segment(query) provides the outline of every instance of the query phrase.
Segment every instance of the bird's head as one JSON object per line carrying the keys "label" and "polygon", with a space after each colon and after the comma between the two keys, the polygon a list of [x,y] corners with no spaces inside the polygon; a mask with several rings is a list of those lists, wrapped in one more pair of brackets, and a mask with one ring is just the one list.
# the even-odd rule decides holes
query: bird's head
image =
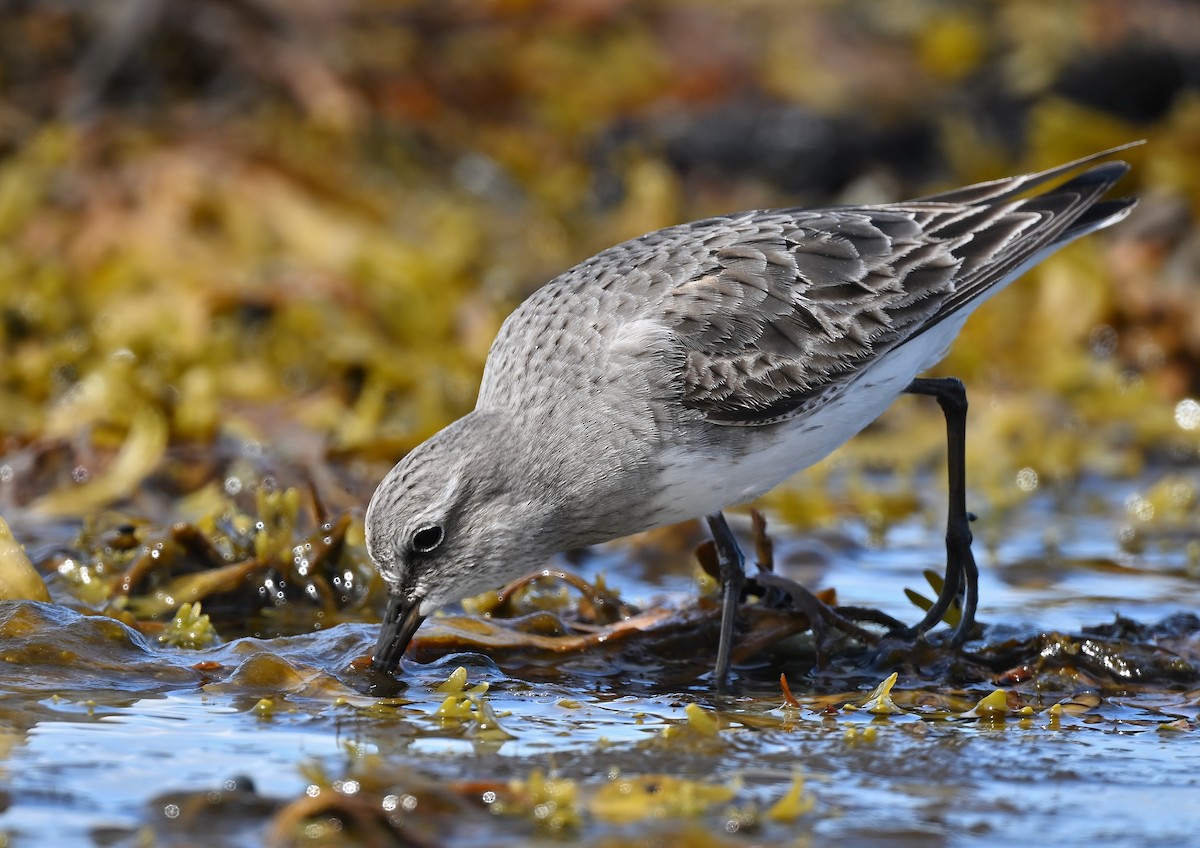
{"label": "bird's head", "polygon": [[373,660],[374,670],[387,673],[394,671],[420,623],[437,608],[499,585],[521,574],[556,551],[546,531],[554,510],[537,495],[512,446],[511,429],[500,414],[472,412],[414,449],[390,471],[373,495],[366,514],[366,536],[368,551],[389,589],[389,601]]}

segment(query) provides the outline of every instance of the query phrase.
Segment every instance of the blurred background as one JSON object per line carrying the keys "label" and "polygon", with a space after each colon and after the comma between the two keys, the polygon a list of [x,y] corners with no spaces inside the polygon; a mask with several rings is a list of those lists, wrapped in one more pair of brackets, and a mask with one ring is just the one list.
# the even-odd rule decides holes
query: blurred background
{"label": "blurred background", "polygon": [[[293,831],[325,846],[360,827],[377,844],[790,844],[1000,844],[1036,831],[1058,845],[1187,844],[1196,834],[1192,735],[1197,724],[1200,446],[1200,2],[1170,0],[0,0],[0,599],[0,845],[19,844],[286,844]],[[1129,219],[1058,253],[975,313],[939,371],[964,378],[971,398],[967,467],[987,643],[964,660],[958,651],[862,669],[851,651],[839,671],[816,668],[794,617],[746,675],[758,694],[722,702],[721,737],[707,698],[715,604],[698,597],[692,526],[555,560],[590,583],[579,603],[564,583],[542,582],[485,622],[481,603],[423,626],[392,699],[361,694],[384,593],[362,546],[362,511],[377,482],[403,453],[473,406],[487,350],[504,317],[532,290],[603,248],[662,226],[752,207],[893,201],[1054,165],[1140,138],[1118,192],[1142,198]],[[764,498],[781,573],[909,622],[920,617],[902,590],[943,565],[945,428],[936,403],[902,397],[880,421],[830,458]],[[716,780],[725,800],[703,820],[655,809],[629,827],[551,817],[531,786],[603,787],[650,769],[647,794],[677,778],[690,805]],[[834,706],[861,699],[895,665],[903,674],[895,697],[912,713],[894,726]],[[756,813],[801,788],[800,773],[816,775],[817,813]],[[628,627],[609,587],[663,625]],[[993,693],[1023,717],[1006,721],[971,705]],[[809,710],[779,707],[783,671]],[[474,688],[445,688],[461,662]]]}
{"label": "blurred background", "polygon": [[[382,473],[409,448],[472,407],[487,348],[503,317],[532,289],[603,247],[661,226],[747,207],[893,201],[964,183],[1040,168],[1139,138],[1149,143],[1121,154],[1135,166],[1119,190],[1143,197],[1131,220],[1054,257],[976,315],[941,370],[966,379],[973,399],[970,444],[974,497],[998,509],[1049,485],[1196,464],[1200,442],[1200,316],[1194,292],[1200,255],[1200,6],[1183,0],[1036,2],[713,0],[354,0],[4,0],[0,35],[0,507],[35,539],[61,533],[43,519],[81,519],[113,506],[158,523],[188,513],[179,499],[215,485],[228,496],[309,480],[331,510],[359,511]],[[853,448],[768,503],[799,524],[855,513],[877,520],[939,502],[942,427],[936,406],[905,400]],[[823,486],[846,467],[896,472],[884,488],[849,485],[832,501]],[[1190,510],[1195,494],[1174,489],[1172,508]],[[936,481],[914,495],[910,471]]]}
{"label": "blurred background", "polygon": [[[1026,839],[1032,828],[1055,845],[1190,844],[1196,831],[1194,729],[1199,724],[1200,450],[1200,2],[1174,0],[0,0],[0,596],[57,602],[0,604],[0,844],[42,844],[340,844],[338,832],[376,844],[983,845]],[[716,606],[698,596],[691,527],[556,560],[593,584],[578,604],[562,583],[536,585],[500,615],[430,618],[417,638],[394,699],[361,694],[383,596],[362,544],[362,510],[379,479],[407,450],[472,407],[488,346],[506,315],[533,289],[603,248],[662,226],[752,207],[892,201],[1051,166],[1140,138],[1118,192],[1142,198],[1129,219],[1058,253],[975,313],[939,371],[964,378],[971,398],[967,467],[987,643],[975,652],[817,669],[803,640],[783,640],[746,675],[753,695],[711,704],[706,680]],[[815,589],[835,587],[844,601],[916,621],[902,590],[943,565],[945,424],[929,399],[901,398],[880,421],[830,458],[764,498],[781,571]],[[726,799],[703,820],[655,809],[629,827],[545,816],[576,782],[587,793],[649,770],[648,797],[677,777],[691,806],[714,780]],[[594,633],[610,587],[663,622],[624,640]],[[895,725],[846,709],[895,667],[901,672]],[[816,814],[798,804],[801,773],[815,775]],[[808,709],[780,707],[782,671]],[[792,784],[795,808],[772,825],[774,806]],[[446,679],[458,663],[470,666],[470,689]]]}

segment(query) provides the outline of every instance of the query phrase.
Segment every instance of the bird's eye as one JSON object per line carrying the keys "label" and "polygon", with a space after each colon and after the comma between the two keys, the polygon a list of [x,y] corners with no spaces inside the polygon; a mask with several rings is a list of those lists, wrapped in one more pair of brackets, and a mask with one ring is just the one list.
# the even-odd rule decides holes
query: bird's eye
{"label": "bird's eye", "polygon": [[429,553],[435,550],[442,542],[444,538],[444,532],[441,526],[433,524],[420,526],[412,536],[411,545],[413,550],[418,553]]}

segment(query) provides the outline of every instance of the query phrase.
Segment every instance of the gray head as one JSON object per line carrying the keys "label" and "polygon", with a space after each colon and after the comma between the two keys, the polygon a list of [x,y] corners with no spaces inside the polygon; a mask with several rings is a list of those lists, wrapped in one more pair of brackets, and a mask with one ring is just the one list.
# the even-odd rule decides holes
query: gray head
{"label": "gray head", "polygon": [[553,508],[539,497],[530,475],[513,465],[521,454],[511,450],[513,430],[504,412],[476,412],[463,417],[413,450],[391,470],[375,491],[366,513],[366,538],[369,553],[389,587],[390,600],[374,657],[374,669],[387,673],[394,670],[421,621],[439,607],[499,585],[527,571],[555,551],[549,531]]}

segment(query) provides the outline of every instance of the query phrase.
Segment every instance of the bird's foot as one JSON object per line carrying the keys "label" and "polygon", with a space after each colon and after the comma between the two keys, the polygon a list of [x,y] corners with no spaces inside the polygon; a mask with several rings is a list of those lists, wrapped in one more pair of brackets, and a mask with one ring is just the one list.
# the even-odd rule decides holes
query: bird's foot
{"label": "bird's foot", "polygon": [[768,571],[760,571],[754,578],[755,582],[775,596],[773,605],[780,606],[806,615],[813,631],[818,668],[826,667],[828,658],[826,648],[830,632],[836,630],[867,645],[872,645],[878,640],[878,636],[862,628],[842,610],[836,609],[825,603],[812,592],[797,582]]}

